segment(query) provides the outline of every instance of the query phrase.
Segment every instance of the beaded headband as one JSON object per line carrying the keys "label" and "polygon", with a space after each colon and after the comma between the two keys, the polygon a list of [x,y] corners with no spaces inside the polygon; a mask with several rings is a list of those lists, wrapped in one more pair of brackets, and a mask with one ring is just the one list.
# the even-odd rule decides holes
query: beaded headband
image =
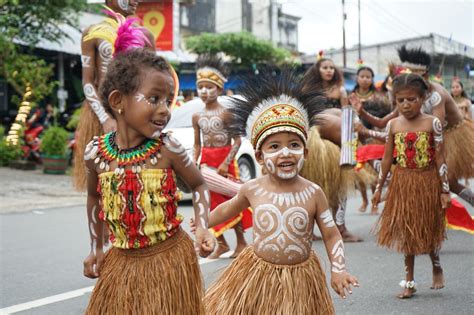
{"label": "beaded headband", "polygon": [[224,85],[224,83],[228,81],[227,80],[223,74],[218,70],[212,67],[207,67],[207,66],[197,70],[197,85],[201,82],[209,82],[214,84],[223,89]]}
{"label": "beaded headband", "polygon": [[309,121],[307,112],[299,101],[287,95],[282,94],[281,96],[269,98],[260,103],[252,112],[248,118],[247,131],[254,149],[258,150],[265,139],[271,135],[280,132],[293,132],[300,136],[305,144],[307,139],[307,132],[309,128]]}

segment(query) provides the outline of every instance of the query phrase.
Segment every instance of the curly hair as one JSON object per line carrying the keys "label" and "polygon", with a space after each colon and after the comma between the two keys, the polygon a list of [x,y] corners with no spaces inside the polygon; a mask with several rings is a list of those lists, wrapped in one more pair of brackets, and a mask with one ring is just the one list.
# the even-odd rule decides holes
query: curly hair
{"label": "curly hair", "polygon": [[163,57],[155,55],[155,52],[142,48],[139,48],[123,52],[116,55],[109,65],[105,76],[99,89],[99,92],[103,105],[107,111],[113,114],[108,99],[109,96],[112,91],[117,90],[124,95],[131,95],[137,91],[143,79],[142,74],[145,69],[153,69],[158,71],[167,73],[171,76],[170,67],[167,61]]}
{"label": "curly hair", "polygon": [[[321,64],[326,61],[333,61],[327,58],[323,58],[319,60],[318,59],[317,63],[310,67],[306,72],[303,77],[303,90],[314,89],[322,91],[324,90],[323,85],[323,79],[320,72]],[[329,83],[332,85],[343,86],[343,77],[342,73],[338,67],[335,67],[335,72],[333,77]]]}
{"label": "curly hair", "polygon": [[396,76],[393,80],[392,85],[392,91],[394,96],[402,90],[407,89],[413,89],[418,90],[420,96],[424,96],[429,88],[429,84],[424,80],[422,76],[414,73],[408,73],[402,74]]}

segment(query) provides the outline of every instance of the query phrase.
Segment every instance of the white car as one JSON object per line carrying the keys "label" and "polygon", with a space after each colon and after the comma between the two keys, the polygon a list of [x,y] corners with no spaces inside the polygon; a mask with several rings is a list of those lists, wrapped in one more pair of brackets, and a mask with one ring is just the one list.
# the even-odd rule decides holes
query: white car
{"label": "white car", "polygon": [[[173,110],[171,115],[171,119],[166,128],[165,131],[172,131],[173,135],[184,147],[191,159],[193,155],[194,137],[194,131],[192,125],[192,116],[194,113],[204,110],[205,105],[200,98],[196,98],[183,104],[179,107]],[[242,143],[239,150],[236,155],[238,163],[240,175],[240,179],[245,182],[260,175],[260,166],[255,158],[253,147],[248,139],[242,136]],[[230,98],[226,96],[220,96],[218,99],[219,103],[226,107],[230,105]],[[190,194],[183,194],[183,199],[186,200],[192,199]]]}

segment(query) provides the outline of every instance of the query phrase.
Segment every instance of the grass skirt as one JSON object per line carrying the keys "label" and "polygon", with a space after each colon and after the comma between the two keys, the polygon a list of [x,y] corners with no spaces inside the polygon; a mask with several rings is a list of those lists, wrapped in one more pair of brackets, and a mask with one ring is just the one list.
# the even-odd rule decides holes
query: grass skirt
{"label": "grass skirt", "polygon": [[448,173],[457,179],[474,177],[474,124],[472,120],[465,119],[460,123],[444,132],[444,138],[446,161],[448,168]]}
{"label": "grass skirt", "polygon": [[435,165],[422,169],[408,169],[397,166],[394,171],[392,179],[388,189],[388,194],[384,209],[376,226],[378,244],[385,247],[394,249],[405,254],[416,255],[428,253],[440,248],[445,237],[445,214],[440,200],[441,188]]}
{"label": "grass skirt", "polygon": [[260,258],[254,253],[253,248],[249,245],[224,272],[221,276],[208,290],[205,298],[206,314],[220,314],[277,315],[334,314],[333,304],[327,288],[325,275],[321,268],[318,258],[313,252],[306,262],[294,265],[279,265],[267,262]]}
{"label": "grass skirt", "polygon": [[81,191],[86,191],[86,172],[84,158],[84,154],[87,144],[91,141],[93,137],[103,135],[102,127],[96,115],[91,108],[88,102],[85,101],[82,106],[80,118],[77,130],[77,137],[74,152],[73,184],[76,190]]}
{"label": "grass skirt", "polygon": [[204,307],[202,303],[203,293],[203,284],[197,259],[192,242],[188,235],[180,229],[175,235],[163,242],[144,249],[131,249],[127,250],[112,248],[106,254],[105,261],[98,281],[94,289],[87,309],[86,314],[167,314],[171,315],[178,314],[204,314]]}

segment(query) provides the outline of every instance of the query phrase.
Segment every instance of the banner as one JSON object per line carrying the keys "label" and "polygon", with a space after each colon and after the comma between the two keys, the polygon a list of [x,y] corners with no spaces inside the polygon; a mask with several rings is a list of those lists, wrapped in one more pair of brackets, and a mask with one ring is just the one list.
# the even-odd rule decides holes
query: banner
{"label": "banner", "polygon": [[146,2],[141,2],[137,8],[136,15],[142,20],[142,25],[148,29],[153,35],[155,39],[156,50],[173,51],[173,0],[160,0],[162,1]]}

